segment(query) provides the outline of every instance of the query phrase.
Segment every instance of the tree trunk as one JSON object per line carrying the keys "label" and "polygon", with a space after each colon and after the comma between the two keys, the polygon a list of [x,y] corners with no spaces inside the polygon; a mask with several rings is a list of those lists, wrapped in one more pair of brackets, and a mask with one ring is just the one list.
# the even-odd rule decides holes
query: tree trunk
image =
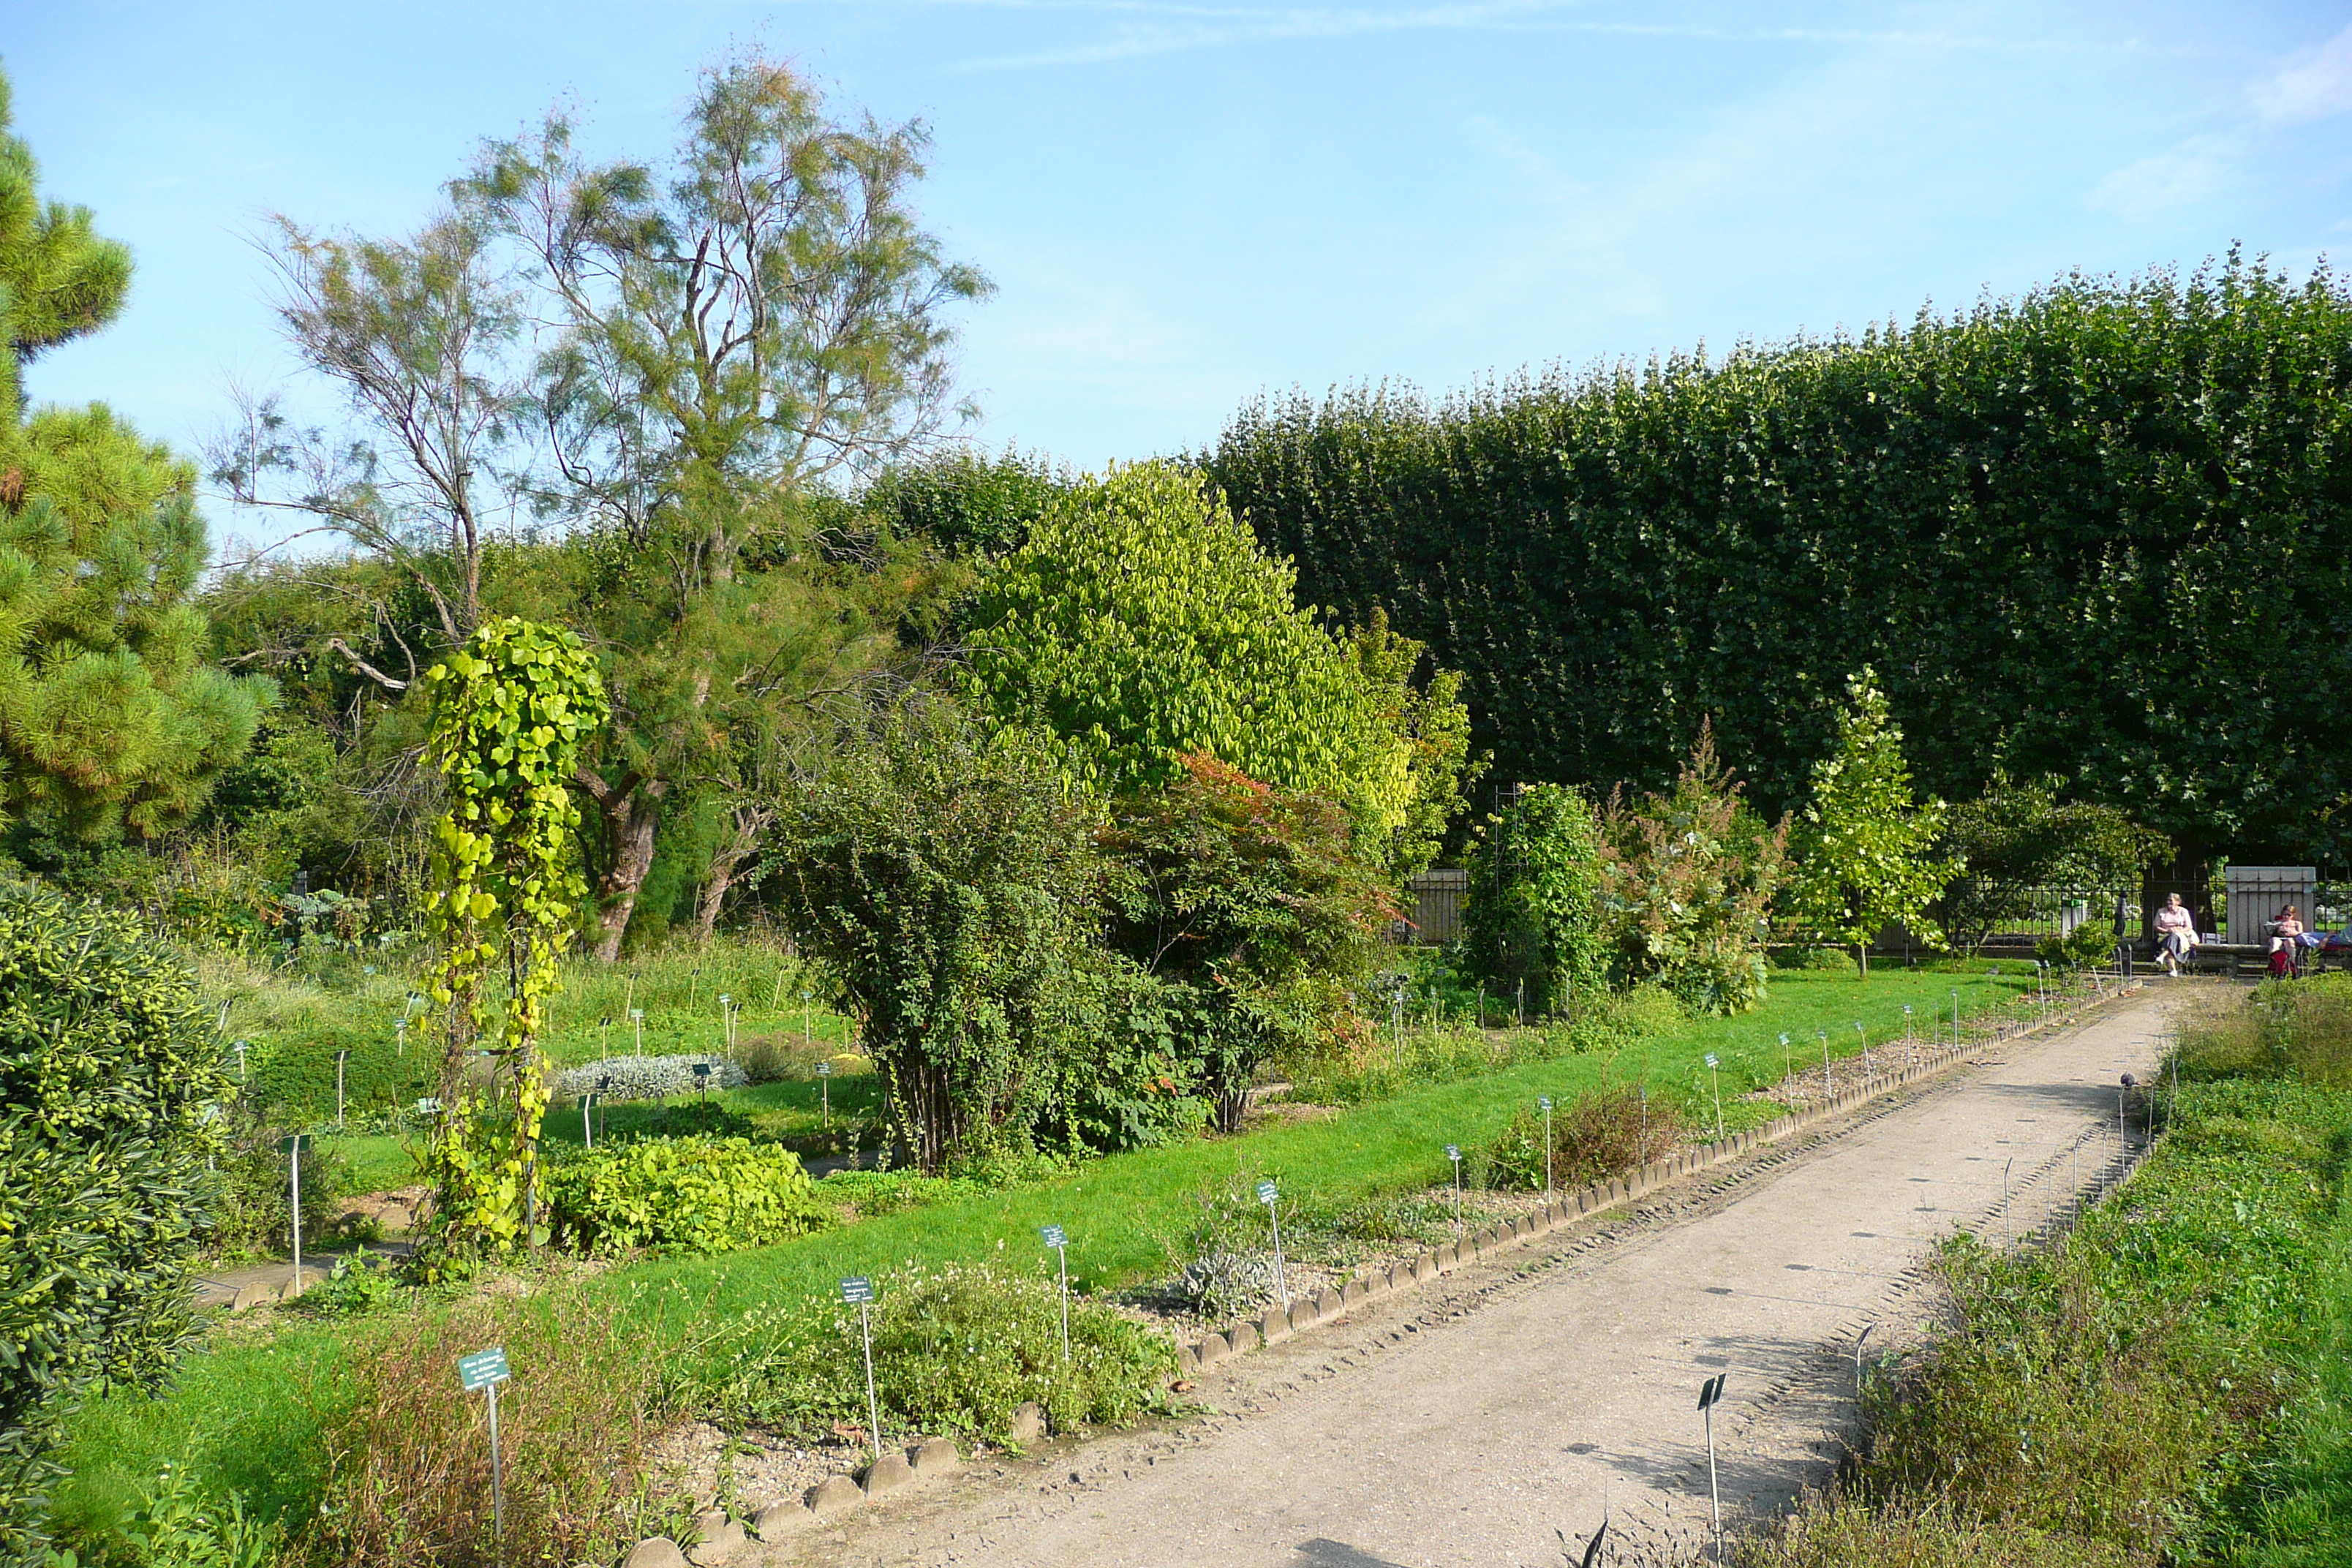
{"label": "tree trunk", "polygon": [[715,854],[711,868],[698,897],[695,932],[698,943],[707,943],[712,935],[726,896],[733,885],[739,868],[755,854],[775,814],[766,808],[740,803],[732,809],[733,833]]}
{"label": "tree trunk", "polygon": [[582,767],[574,778],[596,804],[612,860],[598,885],[600,933],[594,952],[600,963],[616,963],[638,894],[653,863],[656,827],[667,781],[640,779],[633,773],[619,785],[609,784],[590,770]]}

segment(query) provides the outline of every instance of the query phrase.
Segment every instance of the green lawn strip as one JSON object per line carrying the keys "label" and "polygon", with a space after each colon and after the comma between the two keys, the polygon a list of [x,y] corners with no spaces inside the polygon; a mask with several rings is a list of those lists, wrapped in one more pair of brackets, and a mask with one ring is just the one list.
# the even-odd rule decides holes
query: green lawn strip
{"label": "green lawn strip", "polygon": [[[1825,1030],[1837,1060],[1859,1052],[1854,1021],[1864,1023],[1874,1048],[1901,1036],[1905,1004],[1920,1018],[1958,989],[1964,1014],[2009,999],[2014,980],[1925,970],[1881,972],[1867,981],[1805,973],[1776,974],[1766,1006],[1741,1018],[1701,1020],[1622,1049],[1526,1064],[1484,1078],[1422,1088],[1318,1120],[1267,1129],[1236,1139],[1197,1142],[1094,1160],[1066,1181],[887,1215],[747,1254],[642,1262],[576,1287],[585,1292],[618,1292],[629,1310],[683,1321],[719,1319],[764,1302],[834,1294],[842,1277],[979,1257],[1045,1267],[1035,1227],[1052,1222],[1068,1228],[1073,1277],[1088,1289],[1112,1289],[1161,1274],[1169,1263],[1162,1239],[1190,1218],[1196,1189],[1244,1169],[1278,1179],[1289,1198],[1331,1206],[1448,1180],[1443,1145],[1491,1139],[1539,1092],[1567,1098],[1591,1087],[1647,1076],[1655,1091],[1679,1094],[1695,1112],[1706,1089],[1703,1054],[1718,1055],[1727,1125],[1768,1121],[1779,1108],[1737,1100],[1782,1076],[1778,1033],[1806,1040]],[[262,1482],[218,1436],[244,1429],[252,1410],[310,1434],[335,1400],[331,1377],[305,1383],[321,1391],[307,1403],[289,1403],[285,1368],[331,1365],[351,1327],[306,1324],[283,1328],[267,1346],[231,1342],[194,1362],[175,1390],[160,1400],[110,1399],[83,1413],[66,1460],[76,1474],[59,1490],[59,1517],[108,1517],[130,1479],[151,1479],[160,1462],[187,1458],[208,1491],[245,1489],[253,1501],[309,1503],[299,1467]],[[812,1085],[785,1083],[735,1092],[793,1105]],[[273,1427],[272,1442],[297,1441]]]}

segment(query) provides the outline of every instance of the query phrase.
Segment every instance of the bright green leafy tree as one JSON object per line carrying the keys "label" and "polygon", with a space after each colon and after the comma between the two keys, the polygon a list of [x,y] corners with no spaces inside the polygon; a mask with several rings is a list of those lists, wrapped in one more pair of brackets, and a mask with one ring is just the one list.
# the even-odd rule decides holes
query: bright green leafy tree
{"label": "bright green leafy tree", "polygon": [[[597,664],[574,634],[509,616],[484,622],[464,647],[426,674],[435,704],[427,746],[447,776],[451,805],[436,827],[427,919],[443,952],[430,983],[433,999],[448,1011],[439,1123],[429,1153],[443,1241],[458,1247],[504,1247],[539,1242],[534,1184],[539,1131],[548,1095],[540,1040],[546,1004],[557,985],[557,955],[576,928],[582,896],[573,841],[580,816],[570,784],[578,754],[609,716]],[[503,1106],[474,1090],[464,1069],[477,1049],[499,1064]],[[495,1017],[484,983],[486,968],[503,959],[505,1006]]]}
{"label": "bright green leafy tree", "polygon": [[1061,738],[1065,770],[1079,788],[1113,794],[1174,782],[1189,754],[1207,754],[1281,789],[1321,795],[1345,805],[1369,841],[1383,848],[1411,823],[1415,796],[1414,746],[1400,732],[1395,684],[1384,668],[1370,679],[1346,645],[1296,603],[1292,568],[1261,551],[1251,534],[1185,470],[1170,463],[1125,465],[1070,486],[1033,525],[1026,542],[981,583],[969,611],[967,688],[976,705],[999,724],[1037,727]]}
{"label": "bright green leafy tree", "polygon": [[80,841],[158,833],[199,808],[215,777],[242,755],[273,692],[266,679],[231,678],[208,662],[205,619],[191,600],[206,557],[205,528],[194,508],[194,471],[161,445],[144,440],[101,405],[27,411],[24,371],[42,353],[102,328],[119,312],[131,276],[128,250],[94,234],[89,211],[38,198],[35,163],[23,141],[7,132],[7,87],[0,79],[0,327],[7,350],[0,363],[0,807],[54,837]]}
{"label": "bright green leafy tree", "polygon": [[1817,939],[1853,946],[1866,974],[1868,944],[1889,924],[1901,923],[1931,947],[1943,940],[1927,910],[1964,867],[1961,861],[1939,858],[1934,851],[1947,812],[1940,801],[1916,802],[1901,740],[1874,672],[1866,668],[1848,679],[1848,700],[1838,713],[1836,749],[1813,766],[1811,797],[1797,821],[1791,843],[1797,868],[1788,886],[1788,905],[1801,931]]}

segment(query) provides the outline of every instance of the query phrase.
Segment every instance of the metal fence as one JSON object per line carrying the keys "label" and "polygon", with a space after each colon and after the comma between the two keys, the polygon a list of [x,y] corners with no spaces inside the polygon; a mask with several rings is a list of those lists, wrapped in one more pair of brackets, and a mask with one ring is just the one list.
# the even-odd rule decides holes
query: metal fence
{"label": "metal fence", "polygon": [[1454,941],[1461,932],[1461,911],[1469,889],[1469,872],[1457,869],[1433,869],[1412,875],[1406,885],[1412,902],[1400,924],[1399,942],[1433,945]]}

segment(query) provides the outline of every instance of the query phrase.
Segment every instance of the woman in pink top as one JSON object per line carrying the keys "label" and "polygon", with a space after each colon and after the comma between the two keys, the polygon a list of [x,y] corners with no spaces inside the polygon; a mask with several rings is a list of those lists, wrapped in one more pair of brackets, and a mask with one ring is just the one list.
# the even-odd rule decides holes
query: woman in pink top
{"label": "woman in pink top", "polygon": [[2186,959],[2195,945],[2194,918],[2183,904],[2178,892],[2168,895],[2166,905],[2157,911],[2154,921],[2158,942],[2158,953],[2168,974],[2178,978],[2179,962]]}

